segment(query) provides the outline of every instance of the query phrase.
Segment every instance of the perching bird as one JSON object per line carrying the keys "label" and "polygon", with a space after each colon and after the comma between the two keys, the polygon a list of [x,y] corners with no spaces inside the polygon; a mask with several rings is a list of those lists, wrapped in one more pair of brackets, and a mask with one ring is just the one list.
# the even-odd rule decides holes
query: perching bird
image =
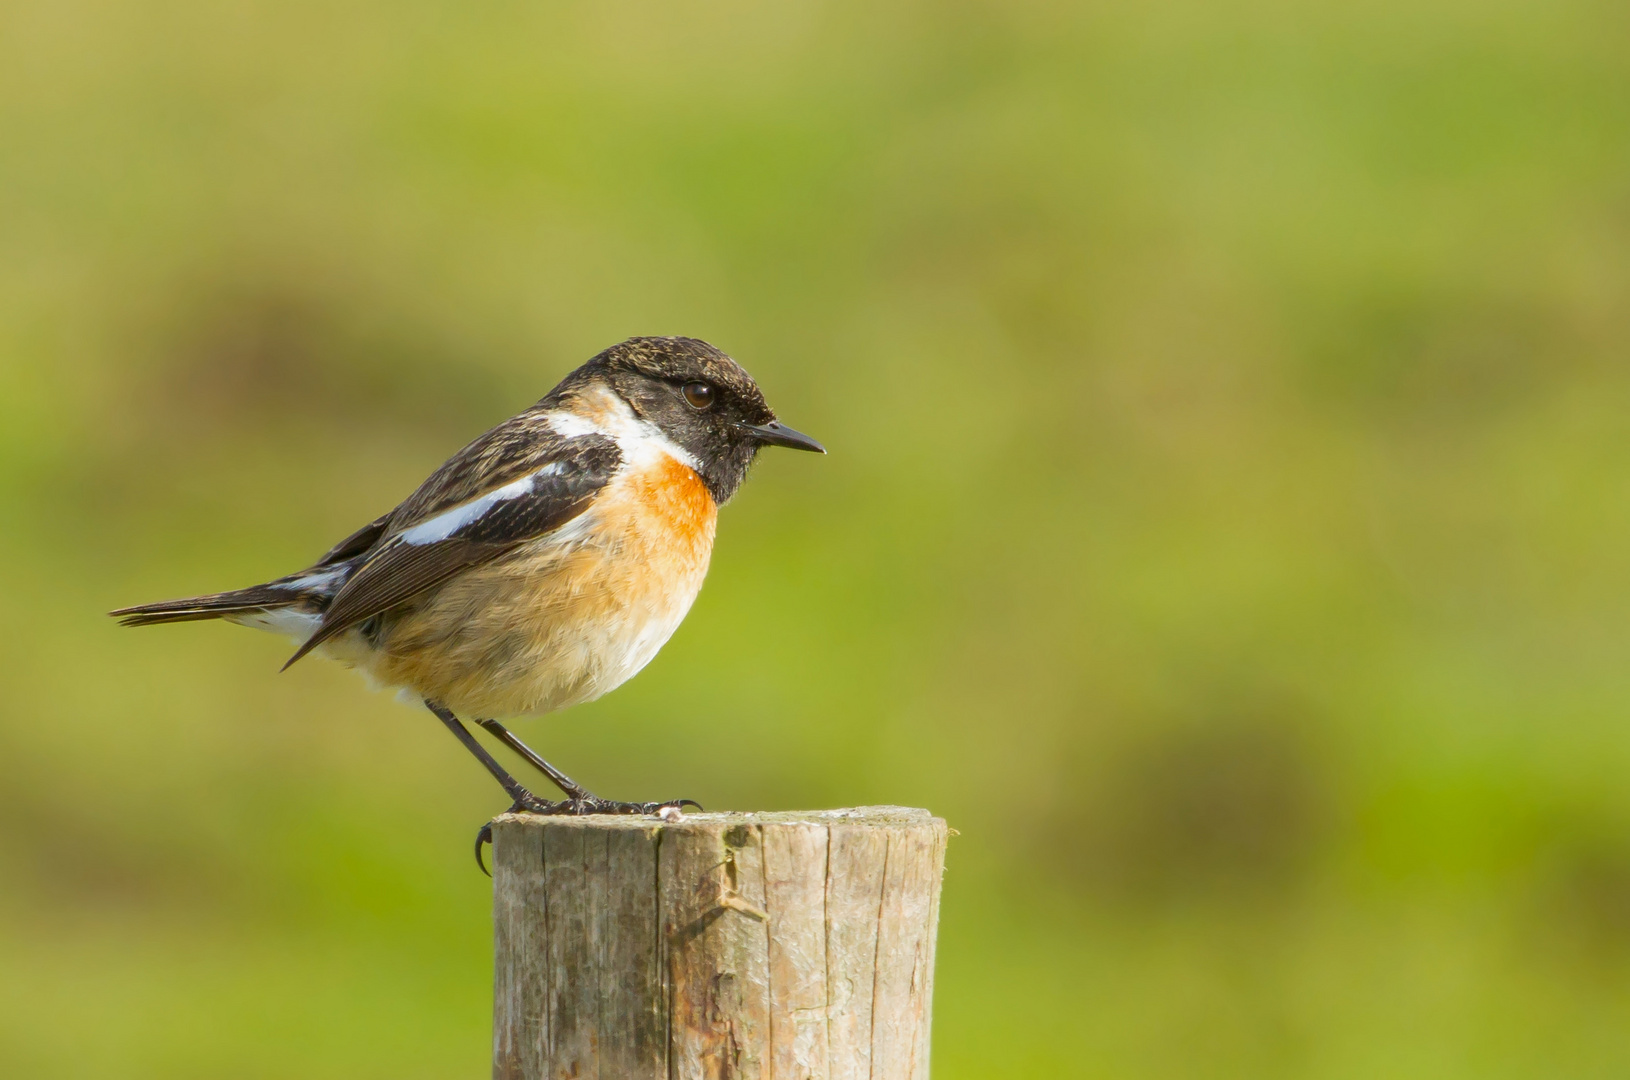
{"label": "perching bird", "polygon": [[[311,652],[329,656],[426,705],[502,784],[517,808],[539,813],[654,813],[692,801],[621,803],[595,797],[525,746],[498,720],[547,713],[600,697],[637,673],[673,634],[697,595],[709,565],[718,509],[738,490],[760,448],[771,445],[825,453],[818,442],[780,423],[752,378],[725,353],[698,339],[632,338],[601,353],[569,375],[539,403],[483,434],[447,461],[399,506],[347,537],[307,570],[249,588],[121,609],[110,613],[132,626],[216,618],[287,634],[299,643],[285,667]],[[515,780],[464,727],[460,715],[482,726],[546,775],[567,797],[558,803],[540,799]]]}

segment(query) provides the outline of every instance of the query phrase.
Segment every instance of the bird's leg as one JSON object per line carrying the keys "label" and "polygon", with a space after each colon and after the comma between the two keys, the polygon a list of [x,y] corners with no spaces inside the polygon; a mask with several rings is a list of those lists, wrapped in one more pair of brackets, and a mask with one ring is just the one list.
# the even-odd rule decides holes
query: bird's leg
{"label": "bird's leg", "polygon": [[427,708],[443,722],[455,736],[487,769],[501,785],[514,801],[513,810],[527,810],[533,812],[548,812],[555,804],[539,798],[524,787],[499,764],[465,727],[454,714],[438,703],[426,701]]}
{"label": "bird's leg", "polygon": [[[438,703],[425,701],[427,708],[442,721],[459,740],[488,770],[512,798],[511,812],[522,810],[537,812],[549,812],[557,805],[538,798],[519,783],[487,752],[454,714]],[[490,821],[479,830],[475,842],[474,853],[478,866],[484,874],[491,876],[483,860],[483,846],[492,842],[492,827]]]}
{"label": "bird's leg", "polygon": [[544,759],[498,721],[489,719],[474,721],[541,772],[557,787],[571,799],[594,798],[589,792]]}
{"label": "bird's leg", "polygon": [[[426,701],[426,706],[492,774],[513,800],[510,810],[553,815],[567,814],[578,815],[598,813],[617,814],[655,814],[689,805],[701,809],[700,803],[686,799],[657,803],[623,803],[600,799],[557,770],[496,721],[477,721],[486,729],[540,770],[569,796],[565,801],[552,802],[539,798],[523,786],[500,765],[452,712],[436,702]],[[489,821],[478,832],[475,843],[475,858],[483,873],[489,873],[483,859],[483,846],[492,842],[492,826]]]}
{"label": "bird's leg", "polygon": [[550,779],[568,797],[561,802],[549,804],[549,808],[532,812],[557,815],[612,814],[658,814],[665,810],[679,810],[688,805],[701,810],[701,805],[693,799],[679,799],[662,802],[636,803],[607,800],[594,795],[549,763],[496,720],[478,720],[478,724]]}

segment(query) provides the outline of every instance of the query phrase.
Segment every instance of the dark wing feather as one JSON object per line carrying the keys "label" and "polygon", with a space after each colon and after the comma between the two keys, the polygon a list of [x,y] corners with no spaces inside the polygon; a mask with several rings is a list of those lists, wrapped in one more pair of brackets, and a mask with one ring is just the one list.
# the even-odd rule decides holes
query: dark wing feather
{"label": "dark wing feather", "polygon": [[[563,438],[546,429],[533,435],[530,455],[522,456],[513,445],[502,459],[503,468],[483,485],[466,476],[443,476],[450,470],[459,472],[471,464],[463,452],[450,461],[392,515],[386,533],[330,603],[317,630],[288,661],[285,668],[325,641],[372,616],[388,610],[470,568],[499,557],[520,544],[557,529],[582,513],[609,481],[622,459],[614,441],[602,435]],[[496,501],[443,537],[429,542],[410,542],[411,529],[527,476],[532,476],[530,491]],[[459,499],[448,498],[453,491],[465,495]]]}
{"label": "dark wing feather", "polygon": [[302,598],[299,593],[271,585],[260,585],[248,588],[118,609],[109,613],[127,626],[140,626],[164,623],[212,619],[235,613],[284,607],[299,602]]}
{"label": "dark wing feather", "polygon": [[363,553],[376,545],[383,536],[395,511],[391,511],[381,516],[352,534],[334,546],[314,565],[313,569],[327,567],[347,560]]}
{"label": "dark wing feather", "polygon": [[395,531],[404,528],[510,482],[548,463],[557,454],[570,453],[570,441],[555,434],[543,409],[536,407],[501,423],[464,447],[433,473],[408,499],[339,542],[302,574],[342,563],[372,550]]}
{"label": "dark wing feather", "polygon": [[565,438],[554,432],[546,412],[535,407],[497,425],[461,449],[439,468],[389,516],[389,532],[403,529],[527,475],[555,460],[568,460],[581,449],[582,438]]}

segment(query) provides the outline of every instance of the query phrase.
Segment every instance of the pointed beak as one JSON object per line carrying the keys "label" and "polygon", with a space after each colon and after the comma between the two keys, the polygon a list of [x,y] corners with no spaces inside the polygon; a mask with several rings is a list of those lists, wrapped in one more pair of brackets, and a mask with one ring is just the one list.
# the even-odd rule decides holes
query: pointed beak
{"label": "pointed beak", "polygon": [[817,441],[777,421],[761,425],[739,425],[741,429],[761,443],[824,454],[826,449]]}

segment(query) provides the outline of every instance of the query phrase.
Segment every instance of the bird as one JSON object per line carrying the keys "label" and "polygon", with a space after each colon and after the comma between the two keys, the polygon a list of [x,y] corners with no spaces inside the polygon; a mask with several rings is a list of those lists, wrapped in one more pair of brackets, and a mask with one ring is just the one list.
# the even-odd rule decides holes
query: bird
{"label": "bird", "polygon": [[[401,503],[348,536],[304,570],[247,588],[121,608],[109,613],[127,627],[217,619],[287,635],[298,645],[283,670],[312,653],[337,661],[434,714],[503,787],[515,811],[549,814],[673,814],[696,801],[622,802],[595,796],[522,742],[501,721],[550,713],[603,696],[638,673],[670,638],[691,608],[709,567],[719,509],[739,490],[760,449],[773,446],[825,454],[822,444],[780,422],[753,378],[724,351],[693,337],[633,337],[596,354],[532,406],[489,430],[455,453]],[[474,736],[467,722],[487,731],[561,789],[560,800],[543,799],[516,780]],[[491,836],[490,824],[476,834],[477,865]]]}

